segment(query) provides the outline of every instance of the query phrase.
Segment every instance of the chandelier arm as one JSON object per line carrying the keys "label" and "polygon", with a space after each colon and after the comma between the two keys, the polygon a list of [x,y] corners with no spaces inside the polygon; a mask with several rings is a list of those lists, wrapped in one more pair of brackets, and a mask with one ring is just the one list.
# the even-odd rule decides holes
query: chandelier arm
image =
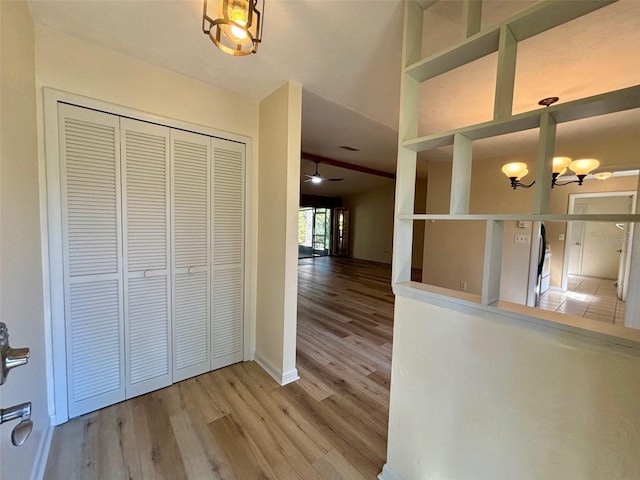
{"label": "chandelier arm", "polygon": [[585,177],[587,176],[585,175],[578,175],[578,179],[576,180],[569,181],[562,183],[555,183],[555,181],[552,185],[552,189],[553,187],[554,186],[563,186],[575,183],[578,183],[578,185],[582,185]]}
{"label": "chandelier arm", "polygon": [[511,186],[514,190],[518,187],[527,188],[529,188],[535,184],[535,180],[529,184],[525,184],[521,182],[515,177],[509,177],[509,178],[511,182]]}

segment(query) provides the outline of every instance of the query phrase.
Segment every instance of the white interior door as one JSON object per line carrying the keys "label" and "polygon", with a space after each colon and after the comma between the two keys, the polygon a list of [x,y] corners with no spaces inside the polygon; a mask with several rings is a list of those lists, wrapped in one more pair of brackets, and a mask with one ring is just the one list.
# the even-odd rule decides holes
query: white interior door
{"label": "white interior door", "polygon": [[170,385],[172,381],[171,354],[171,310],[169,269],[170,265],[169,154],[169,128],[144,122],[121,118],[123,205],[125,333],[126,383],[126,397],[129,398]]}
{"label": "white interior door", "polygon": [[213,243],[213,284],[212,297],[213,309],[212,332],[212,369],[223,367],[243,360],[244,290],[244,256],[245,166],[245,144],[215,138],[211,140],[213,155],[213,224],[214,228]]}
{"label": "white interior door", "polygon": [[[568,273],[571,275],[581,275],[582,269],[584,235],[585,223],[580,221],[571,222],[571,228],[569,234],[569,251]],[[575,214],[583,214],[587,213],[587,205],[574,205],[573,212]]]}
{"label": "white interior door", "polygon": [[69,416],[74,417],[123,400],[125,396],[122,252],[120,160],[120,136],[119,117],[64,104],[58,107],[60,143],[63,262],[68,401]]}
{"label": "white interior door", "polygon": [[209,371],[211,367],[211,357],[210,334],[211,330],[210,301],[210,144],[210,137],[177,130],[171,130],[172,195],[173,201],[173,239],[172,243],[174,300],[173,307],[174,326],[173,365],[173,378],[175,382]]}

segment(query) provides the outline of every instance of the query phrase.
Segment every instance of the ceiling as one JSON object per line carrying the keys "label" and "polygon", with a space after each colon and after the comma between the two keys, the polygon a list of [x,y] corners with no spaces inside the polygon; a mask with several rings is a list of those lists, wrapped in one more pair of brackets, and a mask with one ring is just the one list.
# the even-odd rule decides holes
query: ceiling
{"label": "ceiling", "polygon": [[[202,1],[184,0],[28,0],[35,22],[219,87],[235,91],[259,101],[288,79],[303,84],[302,148],[305,152],[389,172],[395,172],[399,100],[402,0],[265,0],[263,42],[257,55],[232,57],[218,50],[201,30]],[[537,108],[538,99],[557,95],[562,102],[640,83],[640,1],[623,0],[518,44],[514,113]],[[421,84],[419,133],[426,134],[489,120],[492,114],[497,55],[493,54]],[[449,0],[436,3],[426,11],[423,49],[426,55],[461,39],[462,1]],[[346,195],[390,180],[321,164],[321,174],[345,179],[311,191],[326,195]],[[531,6],[536,0],[483,0],[483,26],[497,23]],[[496,157],[500,144],[523,145],[516,135],[479,142],[473,153]],[[419,155],[422,160],[450,160],[450,151],[441,149]],[[616,120],[638,126],[637,114]],[[583,134],[579,124],[572,133],[577,139],[588,134],[588,121]],[[302,162],[302,171],[313,172],[314,164]],[[357,153],[338,148],[345,145],[358,149]],[[303,183],[303,192],[311,186]]]}

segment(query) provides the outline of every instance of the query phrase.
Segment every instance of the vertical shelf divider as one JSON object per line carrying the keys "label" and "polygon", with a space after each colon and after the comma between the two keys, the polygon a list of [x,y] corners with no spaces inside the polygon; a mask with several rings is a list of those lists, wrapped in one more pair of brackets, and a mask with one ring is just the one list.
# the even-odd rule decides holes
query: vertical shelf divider
{"label": "vertical shelf divider", "polygon": [[487,220],[486,225],[485,249],[484,258],[481,303],[484,305],[489,305],[498,301],[500,294],[500,282],[504,225],[504,221],[492,220]]}

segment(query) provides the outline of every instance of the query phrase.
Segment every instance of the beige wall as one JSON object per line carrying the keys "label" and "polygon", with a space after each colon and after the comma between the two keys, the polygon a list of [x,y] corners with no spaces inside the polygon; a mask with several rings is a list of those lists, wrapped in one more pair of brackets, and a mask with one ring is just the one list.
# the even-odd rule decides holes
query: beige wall
{"label": "beige wall", "polygon": [[[466,291],[480,295],[482,286],[482,275],[485,235],[485,222],[429,221],[425,223],[422,281],[425,283],[455,290],[461,290],[461,282],[466,282]],[[451,164],[443,162],[434,162],[429,164],[426,213],[435,214],[448,214],[451,176]]]}
{"label": "beige wall", "polygon": [[281,385],[297,379],[296,362],[297,289],[298,211],[299,196],[302,88],[298,83],[288,82],[260,102],[259,115],[260,132],[259,205],[259,235],[257,299],[258,308],[256,323],[256,359]]}
{"label": "beige wall", "polygon": [[640,356],[637,351],[522,321],[505,314],[465,313],[397,296],[395,305],[393,357],[387,464],[384,477],[410,480],[435,479],[604,479],[611,480],[640,478],[640,457],[637,453],[640,437],[639,383],[631,380],[640,378]]}
{"label": "beige wall", "polygon": [[39,101],[42,95],[41,87],[50,87],[162,116],[189,122],[225,131],[257,138],[258,103],[240,95],[149,64],[137,59],[100,46],[56,31],[39,24],[36,28],[36,77]]}
{"label": "beige wall", "polygon": [[348,207],[350,211],[351,248],[351,257],[366,260],[390,264],[392,256],[393,224],[395,184],[394,180],[389,180],[386,184],[371,191],[343,197],[343,206]]}
{"label": "beige wall", "polygon": [[27,4],[22,1],[0,3],[0,269],[0,320],[6,323],[9,329],[11,347],[30,347],[31,355],[28,364],[11,371],[6,383],[0,389],[0,409],[31,400],[34,429],[26,444],[20,447],[15,447],[10,444],[11,432],[18,421],[6,423],[0,427],[0,479],[34,479],[39,464],[47,461],[42,456],[48,441],[50,420],[48,416],[41,256],[35,87],[34,27]]}
{"label": "beige wall", "polygon": [[[466,225],[456,221],[428,223],[425,228],[423,279],[426,283],[458,290],[460,281],[467,281],[468,291],[479,294],[481,287],[482,266],[484,251],[484,225],[480,222],[470,222]],[[470,213],[486,214],[509,213],[532,213],[534,188],[513,190],[501,170],[502,164],[512,161],[512,156],[475,161],[473,165],[470,204]],[[501,292],[501,299],[518,303],[526,302],[527,278],[530,250],[529,245],[515,244],[514,239],[515,234],[531,234],[531,226],[529,222],[524,229],[518,227],[516,222],[505,222],[503,242],[503,258]],[[554,188],[551,193],[550,208],[552,213],[564,214],[568,212],[569,194],[628,190],[636,191],[638,176],[628,177],[612,177],[605,181],[587,180],[582,187],[575,184]],[[451,175],[451,164],[447,162],[431,162],[429,168],[427,199],[427,213],[448,213]],[[564,254],[564,241],[559,240],[559,234],[566,234],[566,223],[546,223],[547,237],[552,254],[551,261],[551,286],[560,287]],[[535,177],[532,154],[521,159],[529,164],[530,174],[522,181],[531,182]],[[628,155],[622,158],[630,162]],[[596,152],[603,153],[601,146]]]}

